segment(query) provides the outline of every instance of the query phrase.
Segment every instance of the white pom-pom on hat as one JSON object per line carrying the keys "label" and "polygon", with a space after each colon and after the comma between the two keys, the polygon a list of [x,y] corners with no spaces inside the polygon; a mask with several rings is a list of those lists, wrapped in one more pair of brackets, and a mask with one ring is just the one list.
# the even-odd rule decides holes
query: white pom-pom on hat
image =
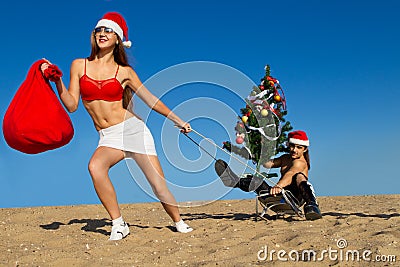
{"label": "white pom-pom on hat", "polygon": [[123,41],[122,43],[124,47],[130,48],[132,46],[132,42],[130,41]]}
{"label": "white pom-pom on hat", "polygon": [[102,27],[107,27],[113,29],[116,34],[122,39],[120,40],[124,40],[122,44],[129,49],[132,45],[132,43],[133,42],[129,41],[128,34],[128,28],[125,20],[122,15],[116,12],[108,12],[99,20],[95,27],[95,28]]}

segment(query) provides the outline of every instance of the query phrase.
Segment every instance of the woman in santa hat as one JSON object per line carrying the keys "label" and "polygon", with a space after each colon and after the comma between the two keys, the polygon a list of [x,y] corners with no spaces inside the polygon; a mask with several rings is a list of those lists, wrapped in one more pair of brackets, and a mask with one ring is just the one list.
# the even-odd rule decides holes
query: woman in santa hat
{"label": "woman in santa hat", "polygon": [[[133,93],[137,95],[151,108],[169,119],[186,133],[191,131],[190,124],[182,120],[176,115],[144,86],[128,62],[124,47],[130,47],[131,43],[128,38],[128,28],[124,18],[118,12],[108,12],[100,19],[92,32],[91,39],[92,50],[90,56],[84,59],[77,59],[72,62],[70,73],[70,82],[68,90],[61,79],[55,83],[61,100],[69,112],[74,112],[78,106],[79,99],[81,96],[83,104],[93,120],[95,126],[99,133],[100,138],[98,146],[90,160],[88,168],[97,194],[112,220],[112,228],[110,240],[120,240],[129,234],[129,229],[121,215],[115,191],[108,174],[110,168],[126,157],[133,158],[146,176],[154,192],[173,221],[178,232],[186,233],[194,230],[181,220],[176,200],[167,187],[163,172],[157,156],[152,135],[144,122],[128,109]],[[48,62],[41,66],[43,72],[52,63]]]}

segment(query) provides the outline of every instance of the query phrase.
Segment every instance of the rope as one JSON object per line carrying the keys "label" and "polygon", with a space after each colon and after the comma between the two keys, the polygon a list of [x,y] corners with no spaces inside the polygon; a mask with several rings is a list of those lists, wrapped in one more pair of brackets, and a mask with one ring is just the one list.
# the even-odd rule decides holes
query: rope
{"label": "rope", "polygon": [[[251,169],[253,171],[263,178],[268,180],[270,182],[275,186],[279,187],[282,191],[283,193],[284,189],[281,187],[275,182],[269,178],[265,176],[254,168],[250,166],[239,158],[234,155],[233,154],[226,151],[224,149],[213,142],[211,142],[209,138],[206,137],[192,128],[192,131],[199,136],[204,139],[211,144],[225,153],[229,156],[233,158],[243,165],[247,168]],[[210,155],[213,159],[218,160],[203,148],[196,142],[185,133],[185,137],[186,136],[193,142],[209,155]]]}
{"label": "rope", "polygon": [[217,160],[216,158],[205,149],[198,143],[193,139],[189,136],[188,137],[187,133],[182,133],[194,143],[201,149],[205,152],[211,157],[215,160]]}

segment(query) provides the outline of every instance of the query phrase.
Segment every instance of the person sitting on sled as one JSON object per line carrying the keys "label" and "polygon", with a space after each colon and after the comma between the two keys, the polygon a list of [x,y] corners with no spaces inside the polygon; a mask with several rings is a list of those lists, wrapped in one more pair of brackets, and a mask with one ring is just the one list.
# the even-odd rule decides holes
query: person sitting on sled
{"label": "person sitting on sled", "polygon": [[288,190],[301,202],[305,201],[304,212],[307,220],[314,220],[322,218],[312,185],[308,182],[308,171],[310,168],[309,151],[308,153],[309,141],[305,131],[293,131],[288,134],[288,144],[290,152],[263,164],[267,168],[280,168],[281,178],[275,186],[271,187],[263,180],[257,177],[248,176],[245,178],[240,178],[233,174],[226,165],[221,167],[219,173],[223,180],[224,173],[228,169],[230,178],[237,177],[232,180],[230,186],[225,179],[224,184],[228,186],[240,188],[242,190],[246,192],[254,191],[255,193],[260,194],[260,192],[269,192],[273,197],[281,193],[282,189]]}

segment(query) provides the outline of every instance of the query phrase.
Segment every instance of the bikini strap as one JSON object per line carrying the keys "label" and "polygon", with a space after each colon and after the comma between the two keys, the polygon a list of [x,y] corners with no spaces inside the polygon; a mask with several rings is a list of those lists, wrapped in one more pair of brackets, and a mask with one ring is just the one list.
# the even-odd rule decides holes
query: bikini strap
{"label": "bikini strap", "polygon": [[85,61],[83,62],[85,62],[84,67],[85,65],[84,70],[84,75],[86,75],[86,61],[87,59],[85,57]]}
{"label": "bikini strap", "polygon": [[115,77],[116,79],[119,69],[119,63],[117,69],[114,79]]}

